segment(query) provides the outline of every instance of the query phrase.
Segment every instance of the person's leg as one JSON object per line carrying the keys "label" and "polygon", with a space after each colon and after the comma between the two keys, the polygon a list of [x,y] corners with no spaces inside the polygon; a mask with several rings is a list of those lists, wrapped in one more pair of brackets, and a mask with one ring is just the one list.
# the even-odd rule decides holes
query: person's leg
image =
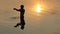
{"label": "person's leg", "polygon": [[25,21],[23,19],[21,22],[21,29],[23,30],[25,25]]}
{"label": "person's leg", "polygon": [[21,29],[23,30],[24,29],[24,25],[21,25]]}
{"label": "person's leg", "polygon": [[21,25],[21,23],[17,23],[14,27],[16,27],[20,25]]}

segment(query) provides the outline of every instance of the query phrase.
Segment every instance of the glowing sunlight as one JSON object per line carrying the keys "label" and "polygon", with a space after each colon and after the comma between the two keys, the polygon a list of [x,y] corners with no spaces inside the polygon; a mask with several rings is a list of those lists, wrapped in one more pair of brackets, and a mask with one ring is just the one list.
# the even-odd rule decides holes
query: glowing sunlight
{"label": "glowing sunlight", "polygon": [[35,12],[40,13],[42,8],[41,9],[41,5],[40,4],[36,4],[34,8]]}
{"label": "glowing sunlight", "polygon": [[41,6],[38,4],[36,8],[36,10],[39,14],[41,11]]}

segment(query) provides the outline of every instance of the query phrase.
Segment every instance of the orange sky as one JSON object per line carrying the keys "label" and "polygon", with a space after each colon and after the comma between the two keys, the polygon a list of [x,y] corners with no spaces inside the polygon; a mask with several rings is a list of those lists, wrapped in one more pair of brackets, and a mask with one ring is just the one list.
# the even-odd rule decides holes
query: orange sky
{"label": "orange sky", "polygon": [[[22,0],[0,0],[0,34],[56,34],[54,33],[59,34],[60,34],[60,0],[23,0],[23,1],[21,4],[21,2]],[[20,15],[20,13],[12,9],[15,8],[20,8],[20,5],[23,4],[24,4],[25,8],[25,16],[24,14],[25,18],[26,25],[24,26],[26,26],[24,30],[23,31],[19,28],[21,27],[15,28],[14,29],[14,25],[15,25],[20,22],[19,18],[15,19],[12,19],[12,17],[19,17]],[[48,9],[50,10],[42,10],[45,11],[51,11],[51,13],[44,14],[44,13],[40,15],[41,14],[37,14],[33,12],[33,7],[37,5],[35,4],[39,4],[38,3],[43,7],[41,8]],[[54,13],[56,14],[51,14]]]}
{"label": "orange sky", "polygon": [[[38,2],[45,8],[49,8],[60,7],[60,3],[59,5],[60,1],[59,3],[60,0],[23,0],[23,2],[21,3],[21,1],[19,0],[8,0],[10,1],[6,0],[0,0],[0,6],[2,9],[6,8],[17,7],[19,7],[20,3],[21,4],[23,4],[28,7],[29,7],[33,8],[31,7],[36,4]],[[4,8],[3,8],[3,7],[4,7]]]}

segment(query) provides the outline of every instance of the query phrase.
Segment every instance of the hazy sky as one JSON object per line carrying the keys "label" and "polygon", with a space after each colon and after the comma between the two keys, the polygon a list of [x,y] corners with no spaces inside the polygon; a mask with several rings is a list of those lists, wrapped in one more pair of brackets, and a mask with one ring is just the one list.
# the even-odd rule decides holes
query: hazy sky
{"label": "hazy sky", "polygon": [[24,4],[26,8],[27,5],[27,7],[31,7],[32,9],[31,5],[32,6],[39,2],[44,8],[48,8],[47,7],[51,8],[55,8],[60,7],[60,0],[0,0],[0,7],[2,7],[2,9],[7,8],[17,7],[15,6],[19,7],[21,5],[19,4]]}
{"label": "hazy sky", "polygon": [[[60,0],[0,0],[0,34],[54,34],[57,33],[55,34],[60,33]],[[19,10],[19,6],[22,4],[24,4],[25,8],[25,12],[26,10],[25,15],[25,21],[26,23],[24,31],[21,30],[20,27],[16,28],[13,27],[15,24],[19,22],[19,19],[12,19],[12,17],[19,17],[19,12],[13,10],[13,8],[18,8]],[[37,6],[35,5],[39,3],[43,9],[46,9],[41,11],[43,11],[43,13],[41,14],[36,13],[32,10],[35,9],[32,7]]]}

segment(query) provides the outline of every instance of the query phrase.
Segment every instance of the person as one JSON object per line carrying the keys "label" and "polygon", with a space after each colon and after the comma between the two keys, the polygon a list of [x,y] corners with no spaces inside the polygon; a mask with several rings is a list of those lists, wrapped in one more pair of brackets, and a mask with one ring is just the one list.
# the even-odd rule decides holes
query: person
{"label": "person", "polygon": [[25,22],[24,18],[25,8],[24,10],[24,5],[19,6],[22,7],[20,9],[12,8],[15,10],[20,12],[20,23],[18,23],[13,27],[17,27],[17,26],[21,25],[21,29],[24,29]]}

